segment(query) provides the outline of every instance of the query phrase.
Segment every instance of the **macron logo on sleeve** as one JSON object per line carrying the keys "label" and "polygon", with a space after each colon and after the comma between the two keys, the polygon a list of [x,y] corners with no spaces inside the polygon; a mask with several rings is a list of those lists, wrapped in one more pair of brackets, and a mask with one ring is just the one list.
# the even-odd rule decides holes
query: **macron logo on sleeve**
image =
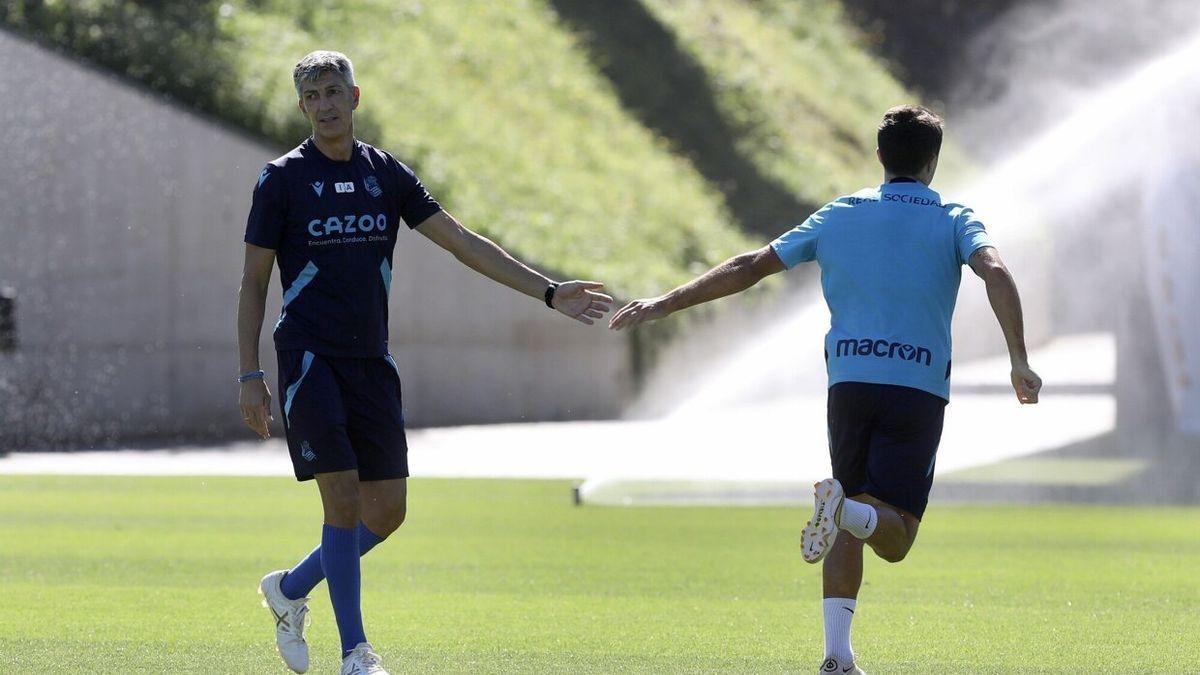
{"label": "macron logo on sleeve", "polygon": [[311,186],[318,197],[322,195],[324,184],[323,182],[312,182]]}

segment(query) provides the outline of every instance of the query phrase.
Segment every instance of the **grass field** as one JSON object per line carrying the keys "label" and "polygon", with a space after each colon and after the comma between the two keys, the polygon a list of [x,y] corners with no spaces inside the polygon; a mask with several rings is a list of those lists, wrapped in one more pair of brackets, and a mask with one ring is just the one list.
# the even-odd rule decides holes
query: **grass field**
{"label": "grass field", "polygon": [[[806,514],[796,509],[624,508],[572,507],[567,482],[418,480],[410,486],[410,523],[363,562],[367,632],[394,672],[814,672],[822,656],[819,571],[802,563],[793,544]],[[254,591],[261,573],[290,564],[312,546],[320,529],[314,487],[278,479],[0,477],[0,672],[172,672],[247,673],[286,672],[274,653],[272,623]],[[861,664],[869,672],[1200,672],[1200,509],[1065,507],[970,507],[933,505],[917,546],[904,564],[869,563],[854,639]],[[323,585],[315,594],[310,634],[316,673],[336,672],[337,638]]]}

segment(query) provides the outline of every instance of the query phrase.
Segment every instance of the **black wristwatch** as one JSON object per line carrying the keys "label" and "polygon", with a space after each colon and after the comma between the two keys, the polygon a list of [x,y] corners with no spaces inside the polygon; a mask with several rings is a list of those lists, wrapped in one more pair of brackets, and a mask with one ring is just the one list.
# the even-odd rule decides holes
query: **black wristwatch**
{"label": "black wristwatch", "polygon": [[547,288],[544,295],[545,304],[550,308],[554,310],[553,299],[559,284],[552,281]]}

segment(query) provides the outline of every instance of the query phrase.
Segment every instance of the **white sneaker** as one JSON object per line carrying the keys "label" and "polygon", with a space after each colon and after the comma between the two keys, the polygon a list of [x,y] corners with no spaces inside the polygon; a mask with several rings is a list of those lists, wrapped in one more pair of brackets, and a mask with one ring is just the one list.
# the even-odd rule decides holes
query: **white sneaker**
{"label": "white sneaker", "polygon": [[364,642],[357,645],[343,660],[341,675],[388,675],[387,671],[382,667],[381,657],[373,651],[370,644]]}
{"label": "white sneaker", "polygon": [[805,525],[801,537],[801,547],[804,560],[810,563],[817,563],[825,557],[835,541],[838,534],[843,503],[845,498],[843,488],[836,479],[829,478],[815,484],[815,505],[812,519]]}
{"label": "white sneaker", "polygon": [[270,610],[274,617],[276,625],[276,641],[278,652],[287,666],[296,673],[305,673],[309,667],[309,649],[304,636],[308,611],[307,598],[293,600],[286,597],[280,589],[280,583],[288,570],[278,570],[265,575],[260,583],[259,592],[263,597],[262,604]]}
{"label": "white sneaker", "polygon": [[819,675],[827,675],[833,673],[840,675],[865,675],[864,671],[857,667],[853,662],[847,663],[842,663],[834,657],[828,657],[823,663],[819,671]]}

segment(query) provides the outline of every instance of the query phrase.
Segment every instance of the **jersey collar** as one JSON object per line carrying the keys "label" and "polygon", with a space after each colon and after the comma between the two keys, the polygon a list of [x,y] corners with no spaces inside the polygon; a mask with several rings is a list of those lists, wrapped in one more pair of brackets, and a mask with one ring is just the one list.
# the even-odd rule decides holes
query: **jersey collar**
{"label": "jersey collar", "polygon": [[303,142],[310,155],[325,163],[337,166],[343,166],[352,163],[363,152],[362,143],[356,138],[353,139],[353,145],[350,159],[345,161],[334,160],[324,155],[316,145],[312,135]]}

